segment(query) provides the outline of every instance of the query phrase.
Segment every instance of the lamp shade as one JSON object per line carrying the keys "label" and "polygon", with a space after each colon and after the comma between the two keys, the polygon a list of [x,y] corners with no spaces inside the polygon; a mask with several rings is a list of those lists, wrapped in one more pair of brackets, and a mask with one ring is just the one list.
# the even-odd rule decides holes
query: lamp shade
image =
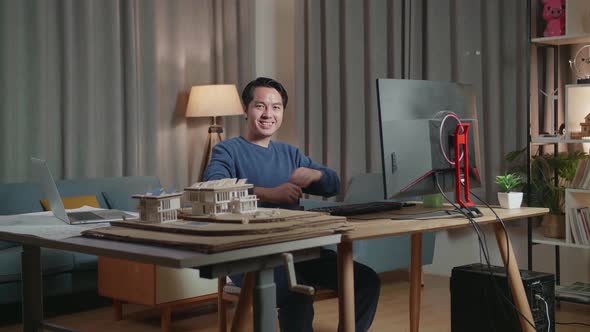
{"label": "lamp shade", "polygon": [[227,85],[209,85],[193,86],[191,89],[186,113],[186,117],[210,117],[236,115],[243,115],[243,110],[236,86],[232,84]]}

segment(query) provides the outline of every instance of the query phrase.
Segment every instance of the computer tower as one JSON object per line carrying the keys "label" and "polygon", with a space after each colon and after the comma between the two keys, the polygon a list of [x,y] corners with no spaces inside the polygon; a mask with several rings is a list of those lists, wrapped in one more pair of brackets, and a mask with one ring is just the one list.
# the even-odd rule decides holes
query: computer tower
{"label": "computer tower", "polygon": [[[518,332],[522,331],[517,313],[513,305],[514,304],[504,267],[491,266],[491,272],[487,265],[477,263],[453,268],[450,281],[451,301],[451,332],[471,332],[475,331],[482,332]],[[554,293],[555,287],[555,279],[553,274],[521,270],[521,276],[525,290],[535,323],[537,332],[555,331]]]}

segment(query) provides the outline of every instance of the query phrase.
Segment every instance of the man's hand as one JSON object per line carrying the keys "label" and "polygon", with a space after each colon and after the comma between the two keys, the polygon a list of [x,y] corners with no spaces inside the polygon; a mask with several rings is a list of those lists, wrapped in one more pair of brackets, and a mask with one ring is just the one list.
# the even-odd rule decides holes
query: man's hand
{"label": "man's hand", "polygon": [[289,182],[298,186],[301,188],[306,188],[311,185],[311,184],[320,180],[322,175],[321,171],[304,167],[300,167],[295,170],[291,175]]}
{"label": "man's hand", "polygon": [[299,200],[302,196],[302,191],[300,187],[294,184],[290,183],[285,183],[281,185],[273,188],[269,188],[259,187],[254,188],[254,192],[262,202],[266,202],[279,205],[292,205],[297,204]]}

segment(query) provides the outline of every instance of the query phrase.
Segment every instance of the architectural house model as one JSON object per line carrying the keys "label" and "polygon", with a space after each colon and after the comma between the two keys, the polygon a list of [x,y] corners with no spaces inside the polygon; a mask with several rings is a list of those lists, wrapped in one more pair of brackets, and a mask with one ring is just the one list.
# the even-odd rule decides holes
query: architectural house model
{"label": "architectural house model", "polygon": [[581,132],[571,132],[570,134],[570,138],[573,139],[582,139],[588,137],[590,137],[590,113],[584,118],[584,122],[580,123],[581,127]]}
{"label": "architectural house model", "polygon": [[246,179],[225,179],[194,183],[191,187],[185,188],[186,199],[192,203],[192,215],[218,215],[228,213],[236,213],[243,214],[257,212],[257,196],[248,194],[248,189],[253,188],[253,184],[246,184]]}
{"label": "architectural house model", "polygon": [[133,195],[132,197],[140,200],[138,208],[141,222],[157,223],[173,221],[177,220],[177,212],[181,206],[180,199],[183,193],[164,193],[160,194]]}

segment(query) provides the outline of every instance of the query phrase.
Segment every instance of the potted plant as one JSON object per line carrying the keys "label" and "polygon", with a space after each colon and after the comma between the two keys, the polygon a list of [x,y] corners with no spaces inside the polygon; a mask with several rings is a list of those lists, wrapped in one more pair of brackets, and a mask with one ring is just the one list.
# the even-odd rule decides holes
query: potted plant
{"label": "potted plant", "polygon": [[[587,156],[583,151],[571,151],[569,152],[561,152],[556,154],[546,153],[538,153],[531,156],[529,181],[525,185],[525,192],[529,194],[527,200],[530,206],[545,207],[549,209],[549,214],[544,215],[542,223],[544,236],[555,238],[565,238],[565,215],[564,211],[565,199],[565,189],[569,187],[575,175],[577,166],[579,161]],[[514,169],[520,172],[526,172],[526,166],[523,166],[522,157],[526,155],[526,148],[524,149],[511,152],[506,157],[507,161],[514,162],[520,159],[522,163]]]}
{"label": "potted plant", "polygon": [[523,193],[516,190],[522,186],[522,178],[518,174],[514,173],[508,173],[508,174],[496,176],[496,182],[500,187],[501,192],[498,192],[498,200],[502,208],[510,209],[519,208],[521,205],[523,197]]}

